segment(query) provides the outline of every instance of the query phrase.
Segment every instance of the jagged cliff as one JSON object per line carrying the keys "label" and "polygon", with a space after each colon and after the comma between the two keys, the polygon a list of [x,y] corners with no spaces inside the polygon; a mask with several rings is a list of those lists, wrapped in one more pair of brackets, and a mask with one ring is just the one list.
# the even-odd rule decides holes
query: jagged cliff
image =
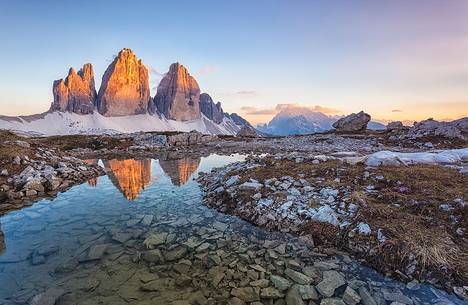
{"label": "jagged cliff", "polygon": [[93,113],[95,101],[96,101],[96,92],[94,80],[94,72],[91,64],[87,63],[77,72],[72,68],[70,67],[68,75],[64,80],[62,79],[54,81],[53,86],[53,94],[54,100],[50,111],[66,111],[81,114],[86,114]]}
{"label": "jagged cliff", "polygon": [[202,93],[200,96],[200,109],[203,114],[208,118],[218,124],[220,124],[225,116],[224,112],[221,106],[221,103],[219,102],[215,104],[212,99],[210,95],[206,93]]}
{"label": "jagged cliff", "polygon": [[97,106],[99,113],[105,116],[122,116],[140,114],[146,113],[151,99],[150,95],[148,69],[143,65],[142,61],[138,59],[131,49],[123,48],[104,73],[97,100]]}
{"label": "jagged cliff", "polygon": [[198,119],[201,117],[200,106],[200,90],[197,81],[192,77],[184,66],[178,63],[173,63],[168,72],[161,81],[157,89],[157,93],[153,101],[153,104],[151,108],[153,112],[158,111],[167,118],[179,121],[188,121]]}

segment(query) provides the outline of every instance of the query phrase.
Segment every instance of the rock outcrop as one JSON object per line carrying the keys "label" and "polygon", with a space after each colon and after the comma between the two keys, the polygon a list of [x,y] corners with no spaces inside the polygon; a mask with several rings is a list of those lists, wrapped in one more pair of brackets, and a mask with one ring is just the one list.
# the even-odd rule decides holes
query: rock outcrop
{"label": "rock outcrop", "polygon": [[239,130],[239,131],[237,134],[238,137],[255,137],[259,136],[255,129],[252,127],[245,125]]}
{"label": "rock outcrop", "polygon": [[187,133],[185,132],[172,135],[168,135],[167,138],[166,142],[168,146],[188,146],[206,143],[207,143],[215,140],[219,138],[217,136],[209,135],[205,135],[199,132],[195,131],[191,131]]}
{"label": "rock outcrop", "polygon": [[192,77],[184,66],[178,63],[173,63],[168,72],[161,81],[159,85],[151,108],[152,112],[156,112],[156,109],[167,118],[179,121],[188,121],[201,118],[200,105],[200,90],[198,84],[194,78]]}
{"label": "rock outcrop", "polygon": [[391,131],[392,130],[403,129],[404,127],[404,126],[401,121],[395,121],[388,123],[386,127],[386,129]]}
{"label": "rock outcrop", "polygon": [[457,138],[465,141],[468,137],[468,117],[448,122],[440,122],[435,120],[431,118],[414,124],[414,126],[410,129],[409,136],[415,138],[427,136],[439,136],[447,138]]}
{"label": "rock outcrop", "polygon": [[202,93],[200,96],[200,109],[203,114],[208,118],[218,124],[220,124],[223,120],[224,116],[224,112],[221,106],[221,103],[219,102],[215,104],[212,99],[210,95],[206,93]]}
{"label": "rock outcrop", "polygon": [[368,122],[370,121],[371,117],[370,115],[362,111],[358,113],[353,113],[336,121],[332,126],[338,131],[345,132],[356,132],[365,130],[367,127]]}
{"label": "rock outcrop", "polygon": [[54,81],[53,86],[53,91],[54,101],[51,107],[52,111],[72,112],[80,114],[86,114],[93,113],[95,101],[96,101],[96,94],[93,68],[91,64],[87,63],[77,72],[72,68],[70,67],[68,75],[64,80],[62,79]]}
{"label": "rock outcrop", "polygon": [[151,99],[150,95],[148,70],[143,64],[130,49],[124,48],[120,52],[104,73],[97,100],[98,111],[105,116],[122,116],[140,114],[146,113]]}

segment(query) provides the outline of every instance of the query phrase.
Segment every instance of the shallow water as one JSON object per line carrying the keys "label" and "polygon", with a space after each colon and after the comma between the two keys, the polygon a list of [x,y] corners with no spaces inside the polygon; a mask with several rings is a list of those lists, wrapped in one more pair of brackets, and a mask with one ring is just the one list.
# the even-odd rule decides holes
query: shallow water
{"label": "shallow water", "polygon": [[[244,159],[240,155],[226,156],[213,155],[199,159],[185,158],[177,160],[117,160],[99,161],[109,174],[73,188],[52,200],[42,200],[27,208],[1,216],[0,222],[4,237],[0,233],[0,304],[29,304],[32,297],[53,287],[59,287],[64,293],[56,304],[226,304],[231,297],[231,287],[252,286],[252,281],[269,278],[269,274],[283,275],[285,265],[303,268],[323,260],[329,263],[327,268],[335,268],[344,274],[350,286],[365,286],[380,304],[391,304],[383,298],[384,293],[401,292],[416,304],[463,304],[459,300],[427,285],[415,290],[406,289],[405,284],[385,278],[372,270],[361,266],[347,257],[314,256],[313,250],[295,238],[279,233],[266,232],[235,217],[223,215],[204,206],[199,186],[193,179],[201,171],[207,172],[211,168]],[[263,304],[274,304],[273,300],[262,298]],[[336,294],[342,296],[342,289]]]}

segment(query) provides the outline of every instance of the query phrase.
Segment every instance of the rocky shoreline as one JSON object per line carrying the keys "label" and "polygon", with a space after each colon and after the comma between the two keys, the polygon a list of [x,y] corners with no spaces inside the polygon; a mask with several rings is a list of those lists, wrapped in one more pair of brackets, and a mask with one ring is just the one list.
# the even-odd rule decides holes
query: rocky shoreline
{"label": "rocky shoreline", "polygon": [[[424,225],[411,227],[410,221],[419,222],[418,213],[411,210],[402,210],[399,206],[407,204],[404,200],[393,197],[379,198],[379,194],[397,188],[397,195],[409,198],[415,205],[419,199],[423,204],[434,204],[423,197],[432,195],[416,192],[414,184],[405,184],[401,178],[390,180],[387,176],[401,170],[366,166],[358,163],[364,158],[355,153],[344,152],[325,155],[312,155],[297,153],[254,156],[243,162],[235,163],[200,176],[198,180],[203,186],[205,204],[224,213],[235,215],[261,227],[274,231],[288,232],[302,237],[318,245],[332,245],[353,254],[381,272],[408,282],[416,281],[429,282],[456,294],[461,298],[467,298],[467,291],[462,286],[466,283],[467,265],[458,261],[463,261],[467,252],[465,234],[466,228],[467,199],[463,189],[467,182],[467,175],[461,173],[465,168],[462,164],[456,169],[439,166],[415,167],[411,175],[422,175],[427,171],[439,170],[450,173],[450,179],[456,181],[448,191],[455,196],[443,203],[434,203],[436,212],[426,212],[434,226],[438,225],[447,227],[447,231],[439,232],[428,229]],[[422,241],[404,237],[400,229],[384,224],[391,221],[392,216],[401,218],[399,224],[408,235],[422,230],[427,235]],[[445,251],[451,259],[441,262],[432,257],[419,256],[418,251]],[[431,244],[429,236],[441,236],[439,249],[424,248],[425,243]],[[395,202],[391,207],[384,206],[381,202],[393,198]],[[448,216],[457,221],[447,222],[441,221]],[[446,246],[442,238],[455,241]],[[439,215],[437,209],[444,210],[445,215]],[[386,215],[380,215],[378,209],[385,211]],[[404,175],[413,169],[408,166]],[[369,164],[376,161],[368,157]]]}

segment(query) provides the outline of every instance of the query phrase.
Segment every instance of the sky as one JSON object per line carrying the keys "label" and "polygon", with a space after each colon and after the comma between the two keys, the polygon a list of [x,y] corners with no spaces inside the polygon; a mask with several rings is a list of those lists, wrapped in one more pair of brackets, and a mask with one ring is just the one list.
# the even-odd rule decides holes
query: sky
{"label": "sky", "polygon": [[207,92],[217,101],[221,101],[225,111],[239,113],[255,124],[267,122],[285,104],[299,105],[339,115],[365,110],[376,120],[421,120],[430,117],[447,120],[468,116],[468,0],[403,0],[381,1],[290,0],[184,1],[62,1],[0,1],[0,115],[34,114],[47,110],[52,102],[52,81],[65,77],[70,66],[79,69],[87,61],[94,65],[97,89],[101,82],[102,74],[121,48],[131,48],[150,70],[151,95],[155,96],[157,84],[172,62],[181,62],[198,81],[202,92]]}

